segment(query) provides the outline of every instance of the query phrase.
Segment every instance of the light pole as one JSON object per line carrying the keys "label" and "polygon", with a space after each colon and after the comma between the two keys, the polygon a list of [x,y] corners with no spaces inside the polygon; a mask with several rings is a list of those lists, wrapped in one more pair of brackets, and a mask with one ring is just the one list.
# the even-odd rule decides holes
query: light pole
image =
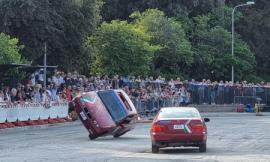
{"label": "light pole", "polygon": [[[245,6],[253,5],[256,3],[252,1],[249,1],[244,4],[240,4],[234,7],[232,13],[232,46],[231,50],[233,51],[231,51],[232,55],[232,59],[234,56],[234,14],[236,9],[240,7]],[[233,84],[234,82],[234,67],[232,63],[231,80]]]}
{"label": "light pole", "polygon": [[[47,75],[46,77],[47,73],[47,37],[46,35],[44,46],[44,69],[43,73],[44,71],[44,77],[43,75],[44,79],[44,87],[46,90],[47,86]],[[49,17],[48,12],[48,3],[50,2],[46,1],[45,4],[46,2],[45,10],[46,8],[46,15],[47,19]],[[45,26],[45,31],[47,34],[47,27],[48,29],[47,22],[44,23],[46,23]]]}
{"label": "light pole", "polygon": [[45,40],[44,47],[44,72],[43,70],[44,74],[44,86],[45,90],[47,88],[46,84],[47,85],[46,79],[48,78],[46,77],[47,71],[47,43]]}

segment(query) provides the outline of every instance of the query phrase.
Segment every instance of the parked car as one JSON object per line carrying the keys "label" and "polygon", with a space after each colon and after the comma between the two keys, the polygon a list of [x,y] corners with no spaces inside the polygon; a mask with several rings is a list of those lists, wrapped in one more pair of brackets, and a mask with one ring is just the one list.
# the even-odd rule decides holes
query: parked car
{"label": "parked car", "polygon": [[118,137],[133,129],[138,118],[137,112],[133,104],[126,93],[122,90],[107,90],[103,91],[94,91],[88,92],[74,98],[72,104],[80,119],[88,131],[89,133],[89,137],[91,140],[96,138],[100,136],[109,135],[113,135],[114,137]]}
{"label": "parked car", "polygon": [[207,118],[201,118],[200,114],[196,108],[186,107],[169,107],[165,108],[162,108],[158,113],[154,119],[152,123],[151,129],[150,131],[152,143],[152,153],[158,153],[160,148],[169,147],[178,147],[182,146],[187,147],[199,147],[199,152],[206,152],[207,146],[206,147],[207,137],[207,128],[204,122],[208,122],[211,120]]}

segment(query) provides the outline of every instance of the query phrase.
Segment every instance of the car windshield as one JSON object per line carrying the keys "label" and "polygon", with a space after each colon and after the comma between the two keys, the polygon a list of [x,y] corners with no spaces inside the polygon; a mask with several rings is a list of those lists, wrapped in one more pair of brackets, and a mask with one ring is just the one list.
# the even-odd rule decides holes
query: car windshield
{"label": "car windshield", "polygon": [[179,110],[175,109],[167,109],[165,110],[161,110],[160,114],[159,115],[160,118],[200,118],[200,116],[198,112],[193,110],[185,110],[177,109]]}

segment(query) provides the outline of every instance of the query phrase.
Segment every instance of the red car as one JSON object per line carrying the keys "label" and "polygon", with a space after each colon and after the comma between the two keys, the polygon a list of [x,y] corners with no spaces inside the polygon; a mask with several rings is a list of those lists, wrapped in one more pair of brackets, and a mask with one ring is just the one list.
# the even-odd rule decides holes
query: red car
{"label": "red car", "polygon": [[138,118],[137,112],[133,104],[126,93],[122,90],[107,90],[105,91],[96,91],[88,92],[74,98],[72,102],[73,107],[77,113],[80,119],[88,131],[89,133],[89,138],[92,140],[100,136],[109,135],[113,135],[114,137],[118,137],[133,129]]}
{"label": "red car", "polygon": [[199,112],[196,108],[186,107],[169,107],[167,108],[162,108],[158,113],[152,122],[152,126],[150,131],[152,143],[152,153],[158,153],[160,148],[169,147],[182,147],[180,146],[189,147],[199,147],[199,152],[206,152],[207,130],[205,123],[211,120],[207,118],[202,119]]}

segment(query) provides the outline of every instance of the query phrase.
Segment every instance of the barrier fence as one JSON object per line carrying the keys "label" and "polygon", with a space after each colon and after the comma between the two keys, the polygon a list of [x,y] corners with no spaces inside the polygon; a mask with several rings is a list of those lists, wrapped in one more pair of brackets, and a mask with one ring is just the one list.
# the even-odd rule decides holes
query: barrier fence
{"label": "barrier fence", "polygon": [[270,105],[270,88],[252,87],[245,87],[240,90],[238,90],[232,87],[228,87],[228,89],[224,90],[211,91],[207,88],[200,90],[196,91],[196,89],[192,91],[189,99],[187,100],[183,99],[183,96],[172,97],[166,98],[156,97],[152,97],[148,99],[141,99],[140,97],[134,98],[132,100],[138,112],[142,115],[154,114],[162,107],[180,106],[184,106],[188,104],[198,104],[196,105],[205,104],[218,104],[216,105],[233,104],[250,105],[254,107],[255,103],[262,105]]}
{"label": "barrier fence", "polygon": [[182,103],[179,101],[181,101],[180,97],[175,97],[171,98],[151,98],[146,100],[142,100],[138,98],[132,99],[133,102],[135,107],[136,107],[137,111],[140,115],[148,115],[156,113],[161,107],[170,107],[175,106],[186,105],[186,103]]}
{"label": "barrier fence", "polygon": [[[254,99],[259,99],[261,104],[270,105],[270,87],[268,86],[251,86],[233,85],[235,86],[227,85],[208,85],[184,83],[186,84],[176,85],[175,86],[177,91],[180,87],[185,87],[186,91],[185,96],[184,97],[188,98],[188,102],[192,104],[217,104],[221,105],[226,104],[250,104],[254,103]],[[151,87],[151,89],[154,89],[160,92],[165,88],[163,87],[168,87],[168,84],[152,82],[153,83],[146,82],[144,87]],[[140,83],[132,82],[130,87],[137,88],[141,85],[138,84]]]}
{"label": "barrier fence", "polygon": [[198,85],[191,88],[189,89],[190,97],[190,103],[195,104],[201,104],[205,103],[210,104],[253,104],[257,102],[259,99],[261,104],[270,105],[270,87],[257,87],[259,86],[248,87],[222,86],[214,87],[216,88],[209,86],[202,87]]}
{"label": "barrier fence", "polygon": [[0,123],[19,122],[34,121],[39,120],[56,119],[67,118],[68,116],[68,104],[66,103],[51,103],[50,107],[45,106],[42,104],[35,103],[21,104],[12,104],[0,103]]}
{"label": "barrier fence", "polygon": [[[207,86],[195,85],[187,87],[188,96],[166,97],[168,98],[155,97],[151,97],[147,99],[142,99],[139,97],[132,99],[134,104],[137,109],[138,113],[142,115],[146,115],[157,112],[161,107],[179,106],[189,104],[221,104],[243,104],[245,105],[249,104],[253,105],[256,103],[264,104],[265,105],[270,105],[270,87],[260,87],[256,86],[250,87],[220,86],[215,87]],[[68,117],[68,103],[51,103],[50,107],[45,106],[41,104],[36,103],[14,104],[0,103],[0,124],[2,123],[9,122],[43,120],[51,119],[64,118]]]}

